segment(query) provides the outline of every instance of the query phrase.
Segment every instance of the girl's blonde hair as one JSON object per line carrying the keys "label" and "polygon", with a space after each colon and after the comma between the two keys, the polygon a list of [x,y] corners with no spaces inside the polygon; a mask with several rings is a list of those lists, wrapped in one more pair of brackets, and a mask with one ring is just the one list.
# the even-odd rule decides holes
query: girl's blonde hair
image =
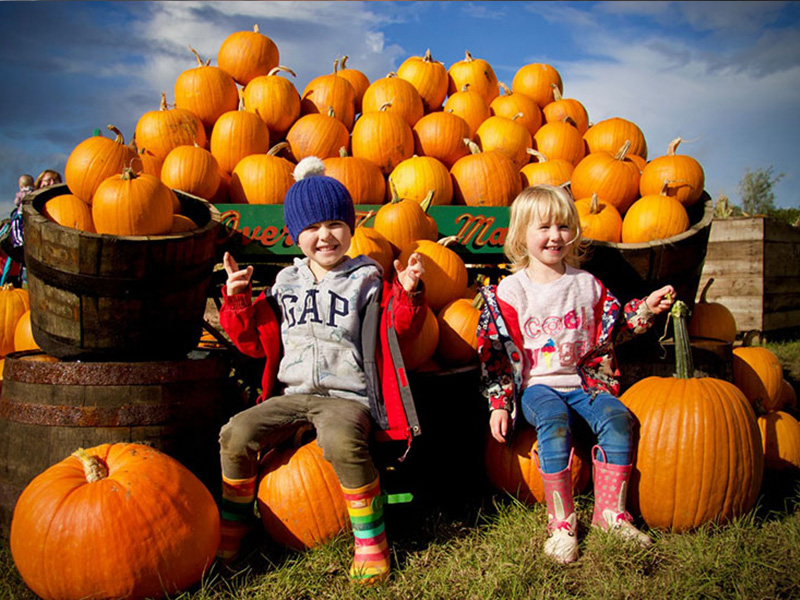
{"label": "girl's blonde hair", "polygon": [[581,236],[580,219],[571,194],[566,188],[547,185],[536,185],[524,189],[513,201],[510,210],[509,226],[504,246],[504,253],[511,263],[510,268],[511,272],[517,272],[527,267],[531,263],[526,241],[527,230],[532,222],[548,223],[554,222],[569,226],[573,236],[564,259],[567,264],[577,267],[583,254],[585,241]]}

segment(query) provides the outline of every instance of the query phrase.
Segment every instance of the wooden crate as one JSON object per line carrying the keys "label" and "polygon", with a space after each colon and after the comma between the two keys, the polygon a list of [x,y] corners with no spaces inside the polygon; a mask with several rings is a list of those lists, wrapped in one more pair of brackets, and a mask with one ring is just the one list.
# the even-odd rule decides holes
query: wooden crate
{"label": "wooden crate", "polygon": [[713,220],[698,295],[710,277],[715,279],[707,294],[707,300],[724,304],[733,312],[739,332],[754,330],[766,332],[800,327],[800,229],[767,217],[739,217]]}

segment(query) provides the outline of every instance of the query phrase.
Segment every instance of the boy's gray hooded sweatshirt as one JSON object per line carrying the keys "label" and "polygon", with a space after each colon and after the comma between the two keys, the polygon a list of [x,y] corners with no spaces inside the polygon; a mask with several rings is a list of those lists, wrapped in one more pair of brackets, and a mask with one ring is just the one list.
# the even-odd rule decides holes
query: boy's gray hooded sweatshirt
{"label": "boy's gray hooded sweatshirt", "polygon": [[295,258],[293,265],[285,268],[278,273],[271,291],[281,309],[281,337],[283,345],[283,356],[279,366],[278,380],[285,385],[285,394],[302,394],[327,395],[358,400],[369,406],[361,343],[362,316],[369,301],[382,290],[382,269],[376,262],[366,256],[359,256],[345,261],[330,271],[317,283],[309,267],[307,258]]}

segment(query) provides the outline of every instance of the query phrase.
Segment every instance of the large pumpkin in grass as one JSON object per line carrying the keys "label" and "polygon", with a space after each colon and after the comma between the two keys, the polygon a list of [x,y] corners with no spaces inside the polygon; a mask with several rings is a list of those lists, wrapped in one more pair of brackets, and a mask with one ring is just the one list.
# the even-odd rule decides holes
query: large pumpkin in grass
{"label": "large pumpkin in grass", "polygon": [[[521,426],[515,431],[510,444],[500,444],[487,432],[484,460],[486,472],[489,482],[497,489],[510,494],[524,503],[531,505],[545,502],[544,486],[538,469],[536,455],[538,448],[538,441],[535,428],[530,426]],[[579,493],[587,487],[591,474],[591,462],[583,449],[579,447],[572,457],[571,474],[572,487],[575,494]]]}
{"label": "large pumpkin in grass", "polygon": [[28,291],[25,289],[15,287],[11,284],[4,284],[0,289],[0,355],[4,356],[14,351],[14,337],[17,325],[20,319],[30,309],[30,301]]}
{"label": "large pumpkin in grass", "polygon": [[123,134],[115,127],[109,124],[108,129],[116,134],[115,140],[111,140],[102,136],[93,136],[82,141],[73,149],[68,158],[65,169],[65,180],[70,192],[88,204],[92,203],[95,191],[106,178],[121,174],[125,168],[132,168],[136,171],[141,171],[141,162],[136,152],[124,143]]}
{"label": "large pumpkin in grass", "polygon": [[122,174],[107,178],[96,190],[92,207],[92,215],[96,231],[101,234],[125,236],[158,235],[169,232],[172,225],[174,194],[167,186],[158,179],[150,175],[144,174],[138,176],[130,169],[126,169]]}
{"label": "large pumpkin in grass", "polygon": [[429,240],[417,240],[403,247],[398,259],[402,265],[406,265],[411,254],[416,252],[422,255],[425,271],[421,277],[425,285],[425,293],[428,304],[435,313],[439,311],[450,302],[463,296],[468,284],[468,273],[463,259],[454,251],[447,247],[448,238],[436,242]]}
{"label": "large pumpkin in grass", "polygon": [[262,461],[257,491],[257,502],[262,521],[269,537],[278,543],[297,550],[312,548],[330,540],[349,527],[348,512],[340,484],[332,465],[326,460],[318,443],[314,440],[296,448],[292,447],[273,451]]}
{"label": "large pumpkin in grass", "polygon": [[710,522],[726,522],[751,510],[755,504],[761,485],[764,463],[763,451],[755,413],[743,393],[730,382],[710,377],[694,378],[691,351],[685,320],[688,316],[688,306],[677,300],[672,310],[675,333],[676,377],[647,377],[634,384],[620,398],[633,414],[639,428],[629,495],[631,511],[640,514],[650,527],[680,532],[690,530]]}
{"label": "large pumpkin in grass", "polygon": [[735,385],[743,392],[754,408],[760,411],[769,411],[775,409],[780,397],[783,378],[783,371],[780,362],[775,353],[767,348],[758,346],[743,346],[733,349],[733,377]]}
{"label": "large pumpkin in grass", "polygon": [[782,411],[771,411],[758,417],[758,423],[761,434],[764,451],[765,466],[767,470],[786,471],[800,471],[800,423],[791,415]]}
{"label": "large pumpkin in grass", "polygon": [[153,448],[138,444],[118,443],[102,445],[78,452],[40,473],[23,491],[15,507],[10,532],[10,545],[12,556],[22,578],[35,593],[46,600],[76,600],[88,598],[125,598],[138,599],[174,596],[198,582],[213,563],[220,539],[219,511],[212,496],[199,479],[177,461]]}

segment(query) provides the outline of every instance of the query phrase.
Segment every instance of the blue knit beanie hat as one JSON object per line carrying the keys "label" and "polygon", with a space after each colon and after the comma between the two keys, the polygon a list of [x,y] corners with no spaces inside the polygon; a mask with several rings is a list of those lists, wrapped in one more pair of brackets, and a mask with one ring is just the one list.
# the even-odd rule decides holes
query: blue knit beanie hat
{"label": "blue knit beanie hat", "polygon": [[324,175],[325,168],[321,159],[310,156],[301,160],[296,166],[293,173],[295,182],[286,193],[284,201],[284,220],[292,239],[296,245],[300,233],[306,228],[316,223],[334,220],[342,221],[348,225],[352,233],[355,228],[355,211],[352,199],[346,187],[336,179]]}

